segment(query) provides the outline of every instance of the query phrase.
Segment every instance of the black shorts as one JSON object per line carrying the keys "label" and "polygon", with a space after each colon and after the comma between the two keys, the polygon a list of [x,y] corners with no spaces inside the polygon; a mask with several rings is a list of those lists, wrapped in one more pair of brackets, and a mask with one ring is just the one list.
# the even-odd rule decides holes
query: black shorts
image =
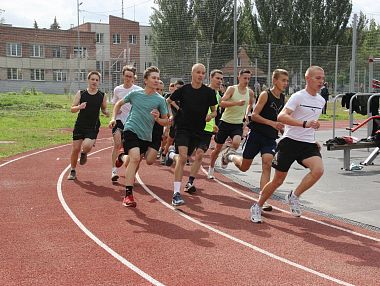
{"label": "black shorts", "polygon": [[294,161],[297,161],[298,163],[306,168],[302,163],[302,161],[308,158],[316,156],[322,157],[318,146],[316,143],[312,143],[297,141],[287,137],[283,138],[278,144],[277,148],[277,152],[272,162],[272,167],[279,171],[287,173]]}
{"label": "black shorts", "polygon": [[112,134],[116,134],[115,133],[118,129],[121,133],[122,134],[123,134],[124,126],[124,125],[121,120],[116,120],[116,124],[115,125],[112,129]]}
{"label": "black shorts", "polygon": [[145,154],[148,148],[149,147],[150,147],[151,142],[142,140],[138,138],[136,134],[134,132],[127,130],[123,132],[124,140],[123,145],[124,151],[127,155],[129,151],[129,150],[133,148],[138,147],[140,150],[140,154]]}
{"label": "black shorts", "polygon": [[213,132],[205,131],[203,131],[200,137],[200,140],[197,147],[195,148],[199,149],[198,148],[204,151],[205,153],[208,149],[211,141],[212,135],[213,137]]}
{"label": "black shorts", "polygon": [[158,151],[161,145],[162,138],[163,132],[163,126],[162,126],[157,123],[155,123],[153,128],[152,135],[152,141],[149,146],[150,147]]}
{"label": "black shorts", "polygon": [[243,133],[243,124],[233,124],[225,122],[221,120],[218,125],[219,130],[215,136],[215,142],[218,144],[224,144],[227,138],[230,137],[231,139],[235,136],[239,136],[242,137]]}
{"label": "black shorts", "polygon": [[75,127],[73,131],[73,134],[72,139],[75,140],[83,140],[87,138],[93,140],[95,140],[96,139],[99,132],[99,129],[92,129],[94,128],[89,129],[77,127]]}
{"label": "black shorts", "polygon": [[243,152],[243,158],[246,159],[253,160],[260,151],[261,155],[265,154],[265,153],[274,155],[276,150],[276,146],[277,144],[275,139],[273,138],[268,137],[258,132],[255,132],[251,130],[248,134],[247,137]]}
{"label": "black shorts", "polygon": [[186,129],[178,129],[176,130],[175,141],[175,145],[178,149],[179,146],[187,146],[188,148],[188,155],[191,155],[196,148],[197,147],[198,147],[201,140],[202,135],[203,131],[190,130]]}

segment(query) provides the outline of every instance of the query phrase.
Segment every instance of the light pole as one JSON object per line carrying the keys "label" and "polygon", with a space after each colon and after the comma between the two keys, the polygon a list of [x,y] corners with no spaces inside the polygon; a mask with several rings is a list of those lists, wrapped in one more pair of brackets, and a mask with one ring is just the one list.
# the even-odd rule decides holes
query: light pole
{"label": "light pole", "polygon": [[78,87],[80,90],[80,73],[81,75],[80,68],[80,60],[81,54],[80,49],[80,38],[79,21],[79,11],[80,13],[79,6],[84,2],[79,2],[79,0],[77,0],[77,48],[78,66]]}
{"label": "light pole", "polygon": [[310,46],[309,50],[310,56],[310,67],[312,64],[312,23],[313,15],[311,10],[310,12],[310,32],[309,30],[310,34]]}
{"label": "light pole", "polygon": [[233,26],[234,32],[234,71],[233,84],[236,85],[237,83],[237,0],[234,0],[234,28]]}

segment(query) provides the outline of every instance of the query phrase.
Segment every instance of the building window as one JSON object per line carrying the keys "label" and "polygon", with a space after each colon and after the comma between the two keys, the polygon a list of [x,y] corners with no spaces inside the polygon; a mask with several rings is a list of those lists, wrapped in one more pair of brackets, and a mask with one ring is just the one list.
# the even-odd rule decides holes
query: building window
{"label": "building window", "polygon": [[241,59],[239,56],[237,59],[237,67],[241,67]]}
{"label": "building window", "polygon": [[44,69],[31,69],[31,80],[34,81],[43,81],[44,79]]}
{"label": "building window", "polygon": [[44,49],[43,45],[36,44],[32,44],[34,45],[31,45],[31,57],[43,57],[44,55]]}
{"label": "building window", "polygon": [[7,43],[6,47],[7,51],[7,56],[12,56],[21,57],[22,55],[22,47],[21,43]]}
{"label": "building window", "polygon": [[149,41],[148,43],[149,38],[148,35],[145,35],[144,40],[145,40],[144,43],[145,46],[148,45]]}
{"label": "building window", "polygon": [[121,72],[121,62],[117,61],[116,60],[113,64],[113,72]]}
{"label": "building window", "polygon": [[65,70],[53,70],[53,80],[56,81],[67,81],[67,71]]}
{"label": "building window", "polygon": [[61,58],[63,57],[62,48],[60,47],[53,47],[52,50],[53,58]]}
{"label": "building window", "polygon": [[87,56],[87,48],[83,47],[74,47],[74,56],[75,58],[79,57],[82,58],[86,58]]}
{"label": "building window", "polygon": [[97,71],[102,73],[104,69],[104,62],[102,61],[96,61],[96,69]]}
{"label": "building window", "polygon": [[8,68],[7,71],[7,78],[10,80],[22,80],[22,72],[20,68]]}
{"label": "building window", "polygon": [[121,39],[120,34],[113,34],[112,38],[113,36],[113,44],[120,44],[121,43]]}
{"label": "building window", "polygon": [[81,69],[80,72],[76,71],[75,74],[75,81],[86,81],[86,71],[85,69]]}
{"label": "building window", "polygon": [[104,33],[96,33],[96,43],[104,43]]}
{"label": "building window", "polygon": [[129,43],[132,44],[136,44],[137,42],[137,36],[135,35],[129,35]]}

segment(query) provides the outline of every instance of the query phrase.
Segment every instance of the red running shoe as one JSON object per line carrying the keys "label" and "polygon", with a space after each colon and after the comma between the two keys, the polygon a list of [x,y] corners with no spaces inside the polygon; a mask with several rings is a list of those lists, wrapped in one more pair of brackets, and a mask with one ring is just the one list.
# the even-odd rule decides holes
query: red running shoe
{"label": "red running shoe", "polygon": [[128,207],[136,207],[136,202],[134,200],[133,194],[131,194],[127,196],[123,199],[123,206]]}
{"label": "red running shoe", "polygon": [[117,158],[115,162],[115,166],[118,168],[120,168],[124,163],[121,158],[123,158],[121,157],[125,154],[124,153],[120,153]]}

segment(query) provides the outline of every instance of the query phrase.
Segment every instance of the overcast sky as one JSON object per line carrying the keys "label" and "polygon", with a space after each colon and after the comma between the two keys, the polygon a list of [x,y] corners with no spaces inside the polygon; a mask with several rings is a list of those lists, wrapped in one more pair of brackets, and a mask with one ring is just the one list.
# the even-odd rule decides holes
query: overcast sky
{"label": "overcast sky", "polygon": [[[33,27],[34,20],[36,20],[40,28],[49,28],[53,22],[55,16],[62,29],[69,29],[71,24],[77,26],[77,0],[4,0],[0,5],[1,12],[1,17],[5,18],[5,23],[11,24],[18,27]],[[122,17],[122,2],[124,2],[124,18],[137,21],[142,25],[149,25],[149,16],[152,14],[153,0],[80,0],[80,23],[87,22],[108,23],[108,14]],[[353,12],[359,13],[359,11],[363,11],[369,18],[375,18],[380,25],[380,1],[376,0],[353,0]]]}

